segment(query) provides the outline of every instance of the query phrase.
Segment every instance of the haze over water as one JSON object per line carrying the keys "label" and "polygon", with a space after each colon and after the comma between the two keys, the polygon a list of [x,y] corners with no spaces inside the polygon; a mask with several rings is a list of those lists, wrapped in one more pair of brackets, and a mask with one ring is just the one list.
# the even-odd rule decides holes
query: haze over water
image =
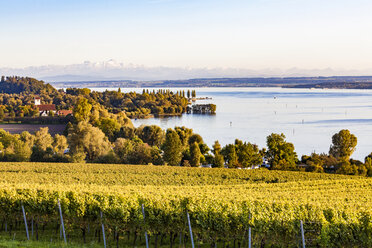
{"label": "haze over water", "polygon": [[[233,143],[236,138],[256,144],[261,148],[266,146],[266,137],[272,133],[284,133],[289,141],[294,143],[296,151],[299,157],[303,154],[310,154],[314,151],[318,153],[328,153],[332,135],[342,129],[348,129],[358,137],[358,144],[352,158],[363,160],[365,156],[372,152],[372,90],[344,90],[322,89],[296,89],[274,88],[196,88],[197,97],[212,97],[212,100],[198,101],[196,103],[213,103],[217,105],[216,115],[185,114],[180,117],[174,117],[143,119],[132,120],[135,126],[156,124],[164,129],[177,126],[185,126],[191,128],[202,136],[205,142],[211,147],[216,139],[223,145]],[[123,92],[133,91],[142,92],[142,87],[133,89],[122,89]],[[176,91],[181,89],[172,89]]]}

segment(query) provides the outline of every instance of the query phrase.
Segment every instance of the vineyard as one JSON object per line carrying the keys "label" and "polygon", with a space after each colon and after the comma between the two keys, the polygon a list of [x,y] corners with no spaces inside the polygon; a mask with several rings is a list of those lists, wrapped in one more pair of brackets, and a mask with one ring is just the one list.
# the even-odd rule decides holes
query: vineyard
{"label": "vineyard", "polygon": [[[103,243],[102,227],[103,223],[108,247],[122,247],[145,246],[145,231],[149,238],[150,247],[191,247],[191,239],[186,213],[189,213],[195,245],[199,247],[248,247],[248,232],[250,228],[253,247],[299,247],[301,243],[300,221],[303,221],[307,247],[372,247],[372,178],[314,173],[259,170],[214,169],[153,166],[82,164],[12,163],[0,163],[0,218],[1,238],[11,238],[26,239],[22,207],[24,208],[31,240],[39,241],[61,240],[61,219],[59,214],[58,201],[60,201],[67,241],[98,245]],[[145,219],[141,208],[142,203],[144,207]]]}

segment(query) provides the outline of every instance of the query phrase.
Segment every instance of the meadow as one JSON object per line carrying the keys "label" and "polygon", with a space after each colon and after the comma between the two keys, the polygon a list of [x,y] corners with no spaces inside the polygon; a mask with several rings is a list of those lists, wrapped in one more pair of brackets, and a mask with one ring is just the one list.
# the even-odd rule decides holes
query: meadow
{"label": "meadow", "polygon": [[[67,235],[67,241],[93,247],[102,243],[101,223],[104,224],[108,246],[128,247],[144,245],[144,232],[148,233],[151,247],[170,246],[191,246],[186,213],[189,213],[195,243],[201,247],[239,247],[247,245],[248,229],[251,228],[253,247],[298,247],[301,241],[300,220],[304,222],[305,236],[308,247],[372,247],[372,178],[327,174],[268,170],[264,169],[250,170],[193,168],[143,165],[28,163],[0,163],[0,217],[1,239],[13,239],[24,241],[26,237],[21,207],[24,206],[32,241],[61,241],[61,228],[57,202],[60,201]],[[145,211],[145,220],[141,210],[142,203]]]}

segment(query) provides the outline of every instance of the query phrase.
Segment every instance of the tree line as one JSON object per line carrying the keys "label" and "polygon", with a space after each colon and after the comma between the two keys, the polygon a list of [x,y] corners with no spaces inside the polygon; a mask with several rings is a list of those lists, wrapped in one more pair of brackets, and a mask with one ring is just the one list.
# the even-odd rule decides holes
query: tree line
{"label": "tree line", "polygon": [[341,130],[332,137],[332,143],[329,153],[304,155],[299,159],[295,151],[294,145],[286,141],[284,134],[272,134],[267,137],[267,148],[259,149],[258,145],[236,139],[234,143],[221,146],[217,140],[210,149],[205,143],[201,135],[194,133],[192,129],[185,127],[177,127],[164,130],[155,125],[134,127],[125,114],[119,115],[111,114],[99,104],[91,105],[87,99],[81,98],[74,109],[75,122],[68,124],[63,135],[57,135],[53,137],[48,133],[48,128],[42,128],[33,135],[26,131],[19,134],[11,134],[2,130],[0,132],[0,161],[65,162],[83,162],[166,165],[175,166],[196,167],[207,165],[216,168],[250,168],[261,165],[267,159],[269,168],[275,170],[282,170],[335,173],[353,175],[372,176],[372,153],[366,157],[364,162],[351,159],[357,143],[357,138],[347,130]]}
{"label": "tree line", "polygon": [[55,89],[50,84],[46,84],[42,81],[27,77],[6,77],[2,76],[0,83],[0,121],[6,117],[14,118],[15,117],[34,117],[38,116],[37,106],[34,106],[34,97],[39,96],[42,104],[55,104],[57,110],[68,109],[72,110],[81,97],[104,106],[110,113],[118,113],[124,111],[129,118],[144,118],[153,115],[157,116],[162,115],[178,115],[186,112],[189,101],[186,97],[186,95],[195,97],[197,93],[193,90],[191,94],[189,89],[186,94],[185,90],[179,90],[175,92],[168,90],[145,90],[140,94],[135,92],[123,93],[120,88],[116,91],[107,91],[102,92],[92,91],[86,88],[79,88]]}

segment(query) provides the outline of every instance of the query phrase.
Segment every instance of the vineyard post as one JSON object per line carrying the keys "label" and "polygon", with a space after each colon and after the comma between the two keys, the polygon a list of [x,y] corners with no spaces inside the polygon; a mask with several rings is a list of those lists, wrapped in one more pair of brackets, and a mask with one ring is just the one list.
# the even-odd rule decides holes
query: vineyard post
{"label": "vineyard post", "polygon": [[193,248],[194,248],[194,243],[192,229],[189,215],[188,211],[186,211],[187,217],[189,228],[190,236],[192,247]]}
{"label": "vineyard post", "polygon": [[100,215],[101,219],[102,231],[104,246],[104,248],[106,248],[106,243],[105,232],[103,220],[103,215],[101,210]]}
{"label": "vineyard post", "polygon": [[27,221],[25,211],[23,204],[21,206],[23,214],[25,226],[27,238],[28,241],[29,239],[29,235]]}
{"label": "vineyard post", "polygon": [[63,235],[64,239],[64,242],[67,243],[66,237],[64,224],[62,212],[61,205],[59,199],[58,200],[58,205],[60,216],[62,228]]}
{"label": "vineyard post", "polygon": [[[146,244],[146,248],[149,248],[148,240],[147,231],[145,231],[145,236]],[[142,204],[142,210],[144,222],[145,222],[145,217],[144,204]]]}
{"label": "vineyard post", "polygon": [[304,233],[303,222],[301,219],[300,224],[301,230],[302,244],[302,248],[305,248],[305,240]]}
{"label": "vineyard post", "polygon": [[251,248],[251,228],[250,226],[248,232],[249,240],[248,247]]}

